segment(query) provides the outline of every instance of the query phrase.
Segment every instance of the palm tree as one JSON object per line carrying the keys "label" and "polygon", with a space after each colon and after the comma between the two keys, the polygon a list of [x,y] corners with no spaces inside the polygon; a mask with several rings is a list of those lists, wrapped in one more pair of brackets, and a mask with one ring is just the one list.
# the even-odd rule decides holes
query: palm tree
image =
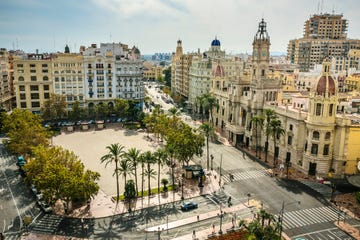
{"label": "palm tree", "polygon": [[148,179],[148,196],[152,195],[151,194],[151,191],[150,180],[152,177],[153,179],[156,174],[156,172],[155,170],[151,168],[151,165],[155,163],[155,159],[153,153],[150,152],[150,151],[146,151],[144,156],[145,162],[147,166],[147,168],[145,170],[144,174]]}
{"label": "palm tree", "polygon": [[203,105],[205,109],[209,116],[209,120],[213,125],[213,119],[212,112],[214,107],[219,107],[219,105],[215,96],[208,94],[204,94],[203,99]]}
{"label": "palm tree", "polygon": [[276,146],[277,141],[280,137],[282,135],[286,132],[285,131],[282,127],[281,124],[281,120],[275,118],[271,120],[269,126],[269,134],[273,137],[274,145],[274,168],[276,167],[277,161],[277,144]]}
{"label": "palm tree", "polygon": [[168,115],[170,115],[173,119],[179,116],[180,114],[179,110],[177,108],[173,107],[172,106],[169,110],[168,108]]}
{"label": "palm tree", "polygon": [[206,138],[206,142],[207,156],[207,169],[209,169],[209,137],[213,135],[214,133],[214,129],[212,125],[208,122],[206,122],[201,125],[200,125],[199,129],[203,132]]}
{"label": "palm tree", "polygon": [[[253,126],[255,125],[255,147],[256,157],[258,157],[259,141],[258,132],[259,134],[259,126],[261,130],[262,129],[264,121],[264,117],[262,116],[253,116],[250,120]],[[261,140],[261,136],[260,134],[260,138]],[[260,151],[260,155],[261,157],[261,153]]]}
{"label": "palm tree", "polygon": [[118,164],[119,162],[123,157],[125,153],[124,150],[124,146],[118,143],[114,144],[110,144],[112,145],[106,147],[107,150],[108,148],[108,153],[100,158],[101,162],[102,163],[107,162],[105,163],[105,167],[110,163],[115,162],[115,168],[114,173],[116,176],[117,196],[116,200],[118,204],[119,198],[119,179]]}
{"label": "palm tree", "polygon": [[144,193],[144,172],[146,160],[146,156],[147,152],[145,152],[141,154],[140,157],[141,170],[141,197],[143,197]]}
{"label": "palm tree", "polygon": [[125,186],[127,182],[127,176],[133,172],[133,167],[131,163],[131,162],[126,159],[121,159],[119,166],[118,171],[124,178]]}
{"label": "palm tree", "polygon": [[268,130],[270,125],[270,121],[274,118],[276,117],[275,112],[273,109],[265,109],[266,126],[265,129],[266,138],[265,145],[265,162],[267,162],[268,150],[269,131]]}
{"label": "palm tree", "polygon": [[[161,166],[163,166],[167,158],[167,155],[165,149],[158,148],[154,153],[154,156],[158,165],[158,195],[160,192],[160,178]],[[160,199],[160,194],[159,197]]]}
{"label": "palm tree", "polygon": [[136,196],[138,196],[138,190],[137,173],[137,166],[140,161],[140,153],[141,151],[135,148],[130,148],[126,154],[125,157],[132,165],[134,171],[133,172],[133,173],[135,177],[135,182]]}

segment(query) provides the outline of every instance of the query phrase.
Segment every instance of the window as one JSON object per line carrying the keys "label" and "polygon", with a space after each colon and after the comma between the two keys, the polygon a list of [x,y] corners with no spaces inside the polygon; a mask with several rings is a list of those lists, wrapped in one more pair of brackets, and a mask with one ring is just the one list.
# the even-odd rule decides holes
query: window
{"label": "window", "polygon": [[33,108],[37,108],[40,107],[40,102],[32,102],[31,104]]}
{"label": "window", "polygon": [[24,81],[24,77],[20,76],[18,79],[18,81]]}
{"label": "window", "polygon": [[288,145],[292,145],[292,136],[288,136],[288,142],[287,140]]}
{"label": "window", "polygon": [[289,130],[292,131],[293,129],[293,125],[291,123],[289,126]]}
{"label": "window", "polygon": [[20,100],[25,100],[26,98],[26,97],[25,93],[20,93]]}
{"label": "window", "polygon": [[320,116],[321,114],[322,108],[322,104],[321,103],[317,103],[316,106],[316,116]]}
{"label": "window", "polygon": [[330,140],[331,134],[332,133],[328,132],[325,134],[325,140]]}
{"label": "window", "polygon": [[31,99],[39,99],[39,93],[31,93]]}
{"label": "window", "polygon": [[21,108],[27,108],[26,102],[21,102],[20,104]]}
{"label": "window", "polygon": [[315,140],[319,140],[319,137],[320,135],[318,131],[314,131],[313,134],[313,139]]}
{"label": "window", "polygon": [[30,88],[31,91],[38,91],[39,90],[39,86],[35,85],[31,85]]}
{"label": "window", "polygon": [[330,104],[329,107],[329,116],[332,116],[333,114],[333,112],[334,104]]}
{"label": "window", "polygon": [[20,91],[25,91],[25,86],[24,85],[20,85],[19,88]]}
{"label": "window", "polygon": [[265,76],[265,70],[263,68],[261,71],[261,76]]}
{"label": "window", "polygon": [[318,144],[312,144],[311,150],[311,154],[317,155],[318,151]]}
{"label": "window", "polygon": [[31,81],[36,81],[37,80],[36,76],[31,76]]}
{"label": "window", "polygon": [[43,81],[48,81],[48,77],[46,76],[44,76],[43,79]]}
{"label": "window", "polygon": [[30,68],[36,67],[35,66],[35,64],[30,64]]}
{"label": "window", "polygon": [[50,98],[50,94],[47,92],[45,92],[44,95],[44,99],[49,99]]}
{"label": "window", "polygon": [[45,68],[49,66],[46,64],[42,64],[42,67],[46,67]]}
{"label": "window", "polygon": [[49,85],[44,85],[43,88],[45,90],[49,90]]}
{"label": "window", "polygon": [[17,64],[18,69],[19,68],[22,68],[23,66],[23,64]]}
{"label": "window", "polygon": [[329,155],[329,144],[325,144],[324,147],[323,151],[323,155],[325,156]]}

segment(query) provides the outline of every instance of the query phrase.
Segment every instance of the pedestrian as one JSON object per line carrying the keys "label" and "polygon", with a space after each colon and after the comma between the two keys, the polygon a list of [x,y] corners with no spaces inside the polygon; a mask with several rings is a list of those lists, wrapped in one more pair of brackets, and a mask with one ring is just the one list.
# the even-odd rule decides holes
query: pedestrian
{"label": "pedestrian", "polygon": [[199,221],[199,215],[197,215],[197,221]]}
{"label": "pedestrian", "polygon": [[194,229],[193,232],[192,239],[195,240],[196,238],[196,234]]}
{"label": "pedestrian", "polygon": [[213,229],[213,233],[215,233],[215,225],[214,224],[212,225]]}

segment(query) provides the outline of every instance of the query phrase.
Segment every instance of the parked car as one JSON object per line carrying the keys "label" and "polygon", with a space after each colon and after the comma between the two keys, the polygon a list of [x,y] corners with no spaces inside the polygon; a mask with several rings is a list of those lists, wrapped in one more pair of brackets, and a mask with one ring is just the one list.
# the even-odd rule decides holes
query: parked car
{"label": "parked car", "polygon": [[198,208],[198,204],[194,202],[183,202],[180,207],[181,209],[181,210],[185,211]]}
{"label": "parked car", "polygon": [[19,156],[17,157],[17,161],[16,165],[20,167],[24,166],[26,164],[26,160],[21,156]]}

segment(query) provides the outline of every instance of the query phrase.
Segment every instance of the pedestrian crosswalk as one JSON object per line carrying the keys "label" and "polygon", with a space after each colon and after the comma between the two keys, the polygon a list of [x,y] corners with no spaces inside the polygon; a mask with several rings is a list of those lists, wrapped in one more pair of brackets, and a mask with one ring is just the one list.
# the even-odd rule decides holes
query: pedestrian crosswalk
{"label": "pedestrian crosswalk", "polygon": [[5,232],[4,235],[6,240],[16,240],[20,239],[20,237],[21,233],[19,232]]}
{"label": "pedestrian crosswalk", "polygon": [[[256,178],[267,176],[270,176],[270,174],[264,170],[262,169],[258,170],[240,171],[227,171],[227,173],[222,176],[224,183],[228,183],[234,181],[238,181]],[[230,179],[231,177],[232,175],[232,179]]]}
{"label": "pedestrian crosswalk", "polygon": [[307,226],[308,225],[316,224],[320,223],[336,221],[339,217],[338,212],[336,209],[329,207],[319,207],[317,208],[303,209],[301,210],[288,212],[284,212],[283,217],[283,229],[290,229]]}
{"label": "pedestrian crosswalk", "polygon": [[41,218],[36,220],[31,226],[31,230],[35,232],[50,233],[55,233],[58,228],[59,225],[63,219],[63,217],[61,216],[50,214],[46,214]]}

